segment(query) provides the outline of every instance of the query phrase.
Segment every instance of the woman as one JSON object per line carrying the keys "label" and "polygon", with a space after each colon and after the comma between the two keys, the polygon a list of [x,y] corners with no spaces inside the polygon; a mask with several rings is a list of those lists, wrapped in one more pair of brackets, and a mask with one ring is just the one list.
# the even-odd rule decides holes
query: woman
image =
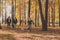
{"label": "woman", "polygon": [[10,15],[7,19],[7,26],[10,27],[11,21]]}

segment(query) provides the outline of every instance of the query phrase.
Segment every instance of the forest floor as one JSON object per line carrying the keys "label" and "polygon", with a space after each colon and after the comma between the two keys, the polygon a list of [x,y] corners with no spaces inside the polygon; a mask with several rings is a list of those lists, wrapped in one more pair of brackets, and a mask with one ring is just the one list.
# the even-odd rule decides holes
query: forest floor
{"label": "forest floor", "polygon": [[0,40],[60,40],[60,27],[48,27],[48,30],[46,31],[42,31],[41,28],[37,28],[36,26],[36,28],[32,28],[32,31],[30,33],[29,29],[28,31],[26,27],[22,28],[23,27],[14,29],[12,28],[2,27],[2,29],[0,29]]}

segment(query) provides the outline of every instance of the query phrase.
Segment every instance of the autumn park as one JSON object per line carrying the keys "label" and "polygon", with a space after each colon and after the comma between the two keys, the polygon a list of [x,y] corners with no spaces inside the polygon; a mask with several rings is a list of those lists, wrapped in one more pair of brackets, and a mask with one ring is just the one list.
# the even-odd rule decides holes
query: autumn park
{"label": "autumn park", "polygon": [[60,40],[60,0],[0,0],[0,40]]}

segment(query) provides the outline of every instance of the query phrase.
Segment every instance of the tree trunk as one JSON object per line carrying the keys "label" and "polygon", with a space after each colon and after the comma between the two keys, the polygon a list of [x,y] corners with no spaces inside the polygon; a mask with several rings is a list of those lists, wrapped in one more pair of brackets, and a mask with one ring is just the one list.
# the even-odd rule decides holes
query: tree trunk
{"label": "tree trunk", "polygon": [[60,25],[60,1],[58,0],[59,6],[59,27]]}
{"label": "tree trunk", "polygon": [[30,0],[29,1],[29,2],[28,6],[29,4],[28,9],[28,18],[30,18]]}
{"label": "tree trunk", "polygon": [[[52,10],[52,26],[56,27],[55,26],[55,3],[53,3]],[[54,7],[53,8],[53,6],[54,6]]]}
{"label": "tree trunk", "polygon": [[49,11],[48,15],[49,13],[49,27],[50,25],[50,8]]}
{"label": "tree trunk", "polygon": [[[16,0],[12,0],[12,22],[13,20],[13,19],[16,13]],[[12,24],[13,26],[13,23]]]}
{"label": "tree trunk", "polygon": [[39,4],[40,13],[41,17],[42,25],[42,29],[43,31],[47,31],[47,23],[48,19],[47,21],[48,14],[47,16],[48,12],[48,0],[46,0],[46,4],[45,11],[45,20],[42,12],[42,7],[41,0],[38,0]]}
{"label": "tree trunk", "polygon": [[47,30],[48,18],[48,0],[46,0],[46,4],[45,11],[45,17],[46,21],[45,19],[46,23],[45,26],[46,30]]}
{"label": "tree trunk", "polygon": [[39,13],[38,15],[38,27],[39,25]]}
{"label": "tree trunk", "polygon": [[20,27],[21,25],[21,3],[20,3],[19,7],[20,13],[19,11],[20,15]]}
{"label": "tree trunk", "polygon": [[16,0],[14,1],[12,0],[12,20],[15,15],[16,13]]}
{"label": "tree trunk", "polygon": [[42,10],[42,7],[41,0],[38,0],[39,4],[40,13],[42,24],[42,30],[45,30],[44,26],[45,27],[44,25],[46,24],[43,22],[45,22]]}
{"label": "tree trunk", "polygon": [[24,17],[25,21],[24,19],[25,23],[26,26],[26,10],[25,12],[26,8],[26,4],[25,6],[26,2],[24,0]]}
{"label": "tree trunk", "polygon": [[13,0],[12,1],[12,21],[13,19],[13,15],[14,11],[13,8],[14,10],[13,4]]}
{"label": "tree trunk", "polygon": [[[1,10],[2,6],[1,4],[2,0],[0,0],[0,14],[1,14]],[[0,22],[0,29],[2,29],[1,24]],[[0,16],[1,18],[1,15]]]}
{"label": "tree trunk", "polygon": [[[2,10],[2,24],[3,22],[3,9]],[[2,8],[3,8],[3,0],[2,1],[2,6],[1,4]]]}
{"label": "tree trunk", "polygon": [[6,0],[5,2],[5,25],[6,23]]}
{"label": "tree trunk", "polygon": [[59,27],[60,25],[60,5],[59,7]]}
{"label": "tree trunk", "polygon": [[38,25],[36,24],[37,22],[37,0],[36,0],[35,5],[35,27]]}
{"label": "tree trunk", "polygon": [[37,25],[36,26],[37,19],[36,21],[37,15],[37,11],[35,7],[35,28]]}

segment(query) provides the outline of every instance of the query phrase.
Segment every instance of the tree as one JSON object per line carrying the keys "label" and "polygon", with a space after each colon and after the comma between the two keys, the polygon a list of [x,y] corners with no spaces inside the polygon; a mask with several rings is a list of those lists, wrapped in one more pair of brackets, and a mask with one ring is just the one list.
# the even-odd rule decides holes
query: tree
{"label": "tree", "polygon": [[16,0],[12,0],[12,20],[15,15],[16,11]]}
{"label": "tree", "polygon": [[30,0],[29,0],[28,7],[28,18],[30,18]]}
{"label": "tree", "polygon": [[37,11],[35,7],[35,28],[37,25],[36,26],[37,21],[36,19],[37,17]]}
{"label": "tree", "polygon": [[41,0],[38,0],[39,5],[40,13],[42,24],[42,29],[43,31],[47,31],[47,27],[48,17],[48,0],[46,0],[46,2],[45,6],[46,4],[45,9],[45,18],[44,18],[42,10],[42,7]]}
{"label": "tree", "polygon": [[60,25],[60,1],[58,0],[59,8],[59,27]]}
{"label": "tree", "polygon": [[[1,14],[1,1],[3,0],[0,0],[0,14]],[[0,22],[0,29],[2,29],[1,24]],[[1,16],[1,15],[0,15],[0,16]]]}
{"label": "tree", "polygon": [[52,8],[52,26],[56,27],[55,26],[55,2],[53,0],[52,5],[53,3]]}
{"label": "tree", "polygon": [[[19,11],[20,15],[20,21],[21,19],[21,1],[19,4],[19,10],[20,12]],[[21,25],[21,20],[20,22],[20,27]]]}
{"label": "tree", "polygon": [[[12,22],[13,20],[14,15],[15,17],[16,11],[16,0],[12,0]],[[13,26],[13,23],[12,24]]]}
{"label": "tree", "polygon": [[37,21],[37,0],[36,0],[35,5],[35,28],[37,25],[36,26]]}
{"label": "tree", "polygon": [[26,10],[25,12],[26,8],[26,2],[24,0],[24,14],[25,24],[26,26]]}
{"label": "tree", "polygon": [[7,5],[6,0],[5,1],[5,24],[6,22],[6,3]]}
{"label": "tree", "polygon": [[[3,22],[3,11],[4,10],[2,9],[2,24]],[[2,3],[1,7],[2,5],[1,9],[2,7],[3,8],[3,1],[4,0],[1,0]]]}

